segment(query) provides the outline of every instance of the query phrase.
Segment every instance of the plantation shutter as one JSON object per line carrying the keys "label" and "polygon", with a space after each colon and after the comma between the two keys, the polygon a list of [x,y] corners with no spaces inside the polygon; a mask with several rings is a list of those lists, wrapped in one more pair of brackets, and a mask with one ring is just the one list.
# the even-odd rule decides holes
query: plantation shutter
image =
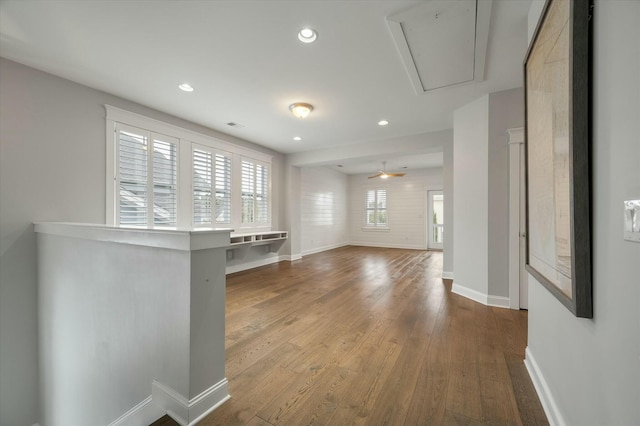
{"label": "plantation shutter", "polygon": [[116,128],[117,156],[118,165],[117,170],[117,179],[119,186],[119,193],[117,221],[118,225],[131,226],[176,226],[177,222],[178,199],[177,188],[177,160],[178,144],[177,139],[162,135],[156,134],[129,126],[118,124]]}
{"label": "plantation shutter", "polygon": [[193,149],[193,216],[194,225],[211,224],[212,222],[213,203],[212,196],[212,176],[213,172],[212,163],[212,153],[198,149]]}
{"label": "plantation shutter", "polygon": [[254,208],[255,186],[255,164],[249,161],[243,160],[241,162],[241,175],[242,196],[241,194],[242,202],[242,223],[254,223]]}
{"label": "plantation shutter", "polygon": [[153,225],[176,226],[177,219],[177,143],[173,142],[168,138],[160,136],[154,136],[153,143]]}
{"label": "plantation shutter", "polygon": [[231,156],[219,153],[215,153],[207,149],[194,148],[193,153],[193,201],[194,225],[211,224],[231,224]]}
{"label": "plantation shutter", "polygon": [[119,182],[119,224],[129,226],[147,226],[148,198],[148,160],[147,156],[148,140],[145,132],[126,131],[118,129],[117,134],[119,168],[118,172]]}
{"label": "plantation shutter", "polygon": [[268,201],[269,175],[267,166],[258,164],[256,166],[256,223],[268,223]]}
{"label": "plantation shutter", "polygon": [[380,189],[376,190],[367,190],[366,199],[365,216],[366,214],[365,222],[367,226],[387,226],[387,195],[385,189]]}

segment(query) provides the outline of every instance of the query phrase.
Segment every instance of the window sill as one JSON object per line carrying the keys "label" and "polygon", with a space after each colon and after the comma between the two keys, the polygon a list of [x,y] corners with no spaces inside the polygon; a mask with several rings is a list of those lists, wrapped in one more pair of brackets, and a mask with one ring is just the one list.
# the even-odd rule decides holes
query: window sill
{"label": "window sill", "polygon": [[363,231],[370,232],[389,232],[391,228],[387,227],[361,227],[362,232]]}

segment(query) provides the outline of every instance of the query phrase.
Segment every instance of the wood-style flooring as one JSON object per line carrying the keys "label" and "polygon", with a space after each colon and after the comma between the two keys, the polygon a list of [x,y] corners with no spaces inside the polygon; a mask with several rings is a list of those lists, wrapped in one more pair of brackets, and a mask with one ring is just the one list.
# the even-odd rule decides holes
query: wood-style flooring
{"label": "wood-style flooring", "polygon": [[[200,422],[201,426],[242,424],[255,426],[284,425],[540,425],[548,423],[523,363],[527,334],[527,312],[488,307],[451,293],[451,282],[442,280],[442,252],[378,248],[345,247],[308,256],[299,261],[281,263],[227,276],[226,325],[226,373],[232,398]],[[154,426],[177,425],[166,416],[156,422]]]}

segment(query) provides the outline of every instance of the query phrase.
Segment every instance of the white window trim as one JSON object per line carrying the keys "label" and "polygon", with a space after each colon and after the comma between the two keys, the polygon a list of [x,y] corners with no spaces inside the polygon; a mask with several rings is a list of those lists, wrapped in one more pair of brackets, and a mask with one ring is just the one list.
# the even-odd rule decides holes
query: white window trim
{"label": "white window trim", "polygon": [[270,230],[273,221],[272,212],[272,206],[273,194],[272,190],[273,174],[272,155],[250,149],[216,138],[109,105],[105,104],[106,118],[106,224],[114,227],[117,222],[116,216],[117,212],[116,206],[119,194],[117,176],[116,123],[127,125],[178,139],[178,215],[177,228],[193,228],[192,175],[192,152],[194,143],[214,150],[232,154],[232,188],[237,186],[235,179],[242,157],[264,164],[269,168],[268,205],[269,220],[267,224],[261,224],[257,226],[241,226],[241,217],[236,214],[240,212],[235,198],[240,197],[240,192],[232,189],[232,221],[230,225],[225,224],[211,225],[215,227],[228,227],[236,229],[242,228],[245,232],[253,229],[258,230]]}

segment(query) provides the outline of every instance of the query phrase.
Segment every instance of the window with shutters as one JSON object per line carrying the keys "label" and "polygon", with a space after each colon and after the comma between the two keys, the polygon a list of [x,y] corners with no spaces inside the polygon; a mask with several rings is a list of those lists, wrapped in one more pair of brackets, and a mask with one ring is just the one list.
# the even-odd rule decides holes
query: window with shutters
{"label": "window with shutters", "polygon": [[270,177],[272,156],[111,106],[105,105],[107,112],[107,170],[106,208],[108,225],[150,227],[224,227],[247,230],[263,230],[271,227],[271,190]]}
{"label": "window with shutters", "polygon": [[177,222],[178,201],[177,192],[177,139],[128,126],[118,125],[116,129],[117,171],[117,179],[119,190],[116,219],[118,225],[131,226],[176,226]]}
{"label": "window with shutters", "polygon": [[209,148],[194,145],[193,152],[193,226],[220,224],[232,224],[232,179],[231,170],[232,158],[230,153],[217,152]]}
{"label": "window with shutters", "polygon": [[242,216],[241,221],[243,226],[252,225],[269,224],[269,170],[268,166],[251,159],[242,158],[241,163],[241,202]]}
{"label": "window with shutters", "polygon": [[367,190],[366,195],[365,218],[365,227],[388,228],[387,204],[387,193],[386,189],[374,189],[372,190]]}

